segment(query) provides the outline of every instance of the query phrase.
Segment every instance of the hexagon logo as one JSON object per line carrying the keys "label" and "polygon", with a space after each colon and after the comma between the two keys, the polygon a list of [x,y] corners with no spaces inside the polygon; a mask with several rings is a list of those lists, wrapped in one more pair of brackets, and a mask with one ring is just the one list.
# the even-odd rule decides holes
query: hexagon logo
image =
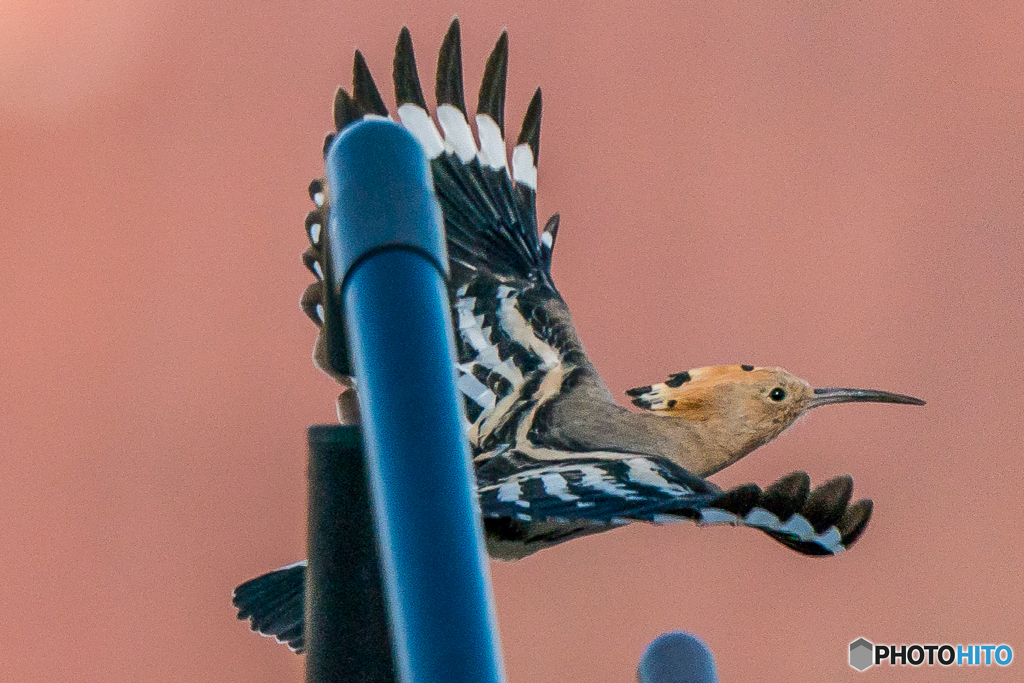
{"label": "hexagon logo", "polygon": [[873,665],[873,644],[862,637],[850,643],[849,648],[849,665],[859,671],[863,671]]}

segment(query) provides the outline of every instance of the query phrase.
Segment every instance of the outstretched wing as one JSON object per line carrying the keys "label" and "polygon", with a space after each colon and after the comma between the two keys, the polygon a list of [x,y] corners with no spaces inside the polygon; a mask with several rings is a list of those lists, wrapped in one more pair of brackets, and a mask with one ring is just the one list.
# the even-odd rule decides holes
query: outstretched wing
{"label": "outstretched wing", "polygon": [[[688,521],[703,525],[720,524],[757,528],[799,552],[810,555],[831,555],[850,547],[863,532],[871,512],[870,500],[849,505],[852,479],[840,476],[810,491],[807,473],[795,472],[763,490],[751,483],[725,492],[660,458],[630,458],[622,460],[578,459],[521,470],[507,476],[481,467],[480,493],[489,553],[497,559],[517,559],[547,547],[634,521],[661,523]],[[304,651],[304,585],[306,564],[304,560],[253,579],[237,587],[232,596],[240,619],[249,619],[252,629],[288,645],[296,652]]]}
{"label": "outstretched wing", "polygon": [[660,524],[689,521],[702,525],[724,524],[759,529],[796,551],[810,555],[836,555],[857,541],[870,519],[872,504],[866,499],[850,505],[853,482],[849,476],[837,477],[811,491],[808,474],[796,471],[763,490],[752,483],[725,491],[660,457],[625,457],[618,460],[583,458],[518,468],[510,473],[490,470],[489,465],[478,469],[478,484],[490,555],[500,559],[517,559],[562,542],[638,521]]}
{"label": "outstretched wing", "polygon": [[[807,473],[795,472],[763,490],[751,483],[725,492],[661,458],[637,458],[619,460],[579,459],[545,465],[504,475],[485,466],[479,471],[481,503],[489,553],[497,559],[519,559],[538,550],[635,521],[666,523],[688,521],[703,525],[720,524],[757,528],[803,554],[832,555],[850,547],[862,533],[872,512],[870,500],[849,504],[853,480],[840,476],[810,491]],[[236,588],[232,596],[240,619],[248,619],[253,630],[287,644],[294,652],[304,652],[304,600],[306,560],[252,579]]]}
{"label": "outstretched wing", "polygon": [[[508,53],[507,33],[502,33],[486,65],[475,118],[478,146],[470,126],[463,94],[460,28],[455,18],[444,39],[438,59],[436,86],[438,128],[428,112],[418,76],[410,33],[402,29],[394,57],[394,84],[398,118],[422,145],[430,161],[434,185],[443,212],[451,271],[452,316],[457,328],[459,389],[464,396],[471,444],[477,457],[496,447],[543,443],[543,434],[532,428],[539,409],[570,381],[578,384],[583,374],[610,404],[615,402],[588,360],[577,336],[567,308],[550,277],[550,263],[558,225],[556,214],[538,234],[535,201],[541,108],[539,89],[530,103],[509,166],[504,137],[504,106]],[[311,244],[303,259],[318,280],[303,295],[303,308],[318,325],[323,325],[324,227],[328,211],[323,179],[313,182],[309,191],[317,207],[305,220]],[[366,117],[390,116],[360,52],[355,52],[353,96],[339,88],[335,101],[334,115],[337,131]],[[327,371],[321,338],[314,353],[319,365]]]}

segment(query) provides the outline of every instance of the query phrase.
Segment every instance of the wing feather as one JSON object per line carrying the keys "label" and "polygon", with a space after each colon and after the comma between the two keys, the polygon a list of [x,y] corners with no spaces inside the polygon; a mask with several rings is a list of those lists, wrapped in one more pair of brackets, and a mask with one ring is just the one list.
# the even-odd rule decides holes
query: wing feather
{"label": "wing feather", "polygon": [[388,117],[388,111],[378,90],[363,56],[360,51],[356,49],[353,68],[353,97],[358,106],[366,113],[384,117]]}

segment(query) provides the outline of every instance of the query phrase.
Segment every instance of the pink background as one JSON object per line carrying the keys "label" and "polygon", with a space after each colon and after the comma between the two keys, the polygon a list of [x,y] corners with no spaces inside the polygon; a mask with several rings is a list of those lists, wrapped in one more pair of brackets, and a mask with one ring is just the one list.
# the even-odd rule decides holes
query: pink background
{"label": "pink background", "polygon": [[1024,11],[1019,3],[820,2],[478,3],[204,3],[109,1],[5,3],[0,41],[0,681],[300,681],[304,661],[236,622],[228,597],[235,583],[304,556],[306,425],[332,421],[335,387],[308,362],[314,330],[296,303],[310,276],[300,264],[307,183],[322,170],[320,149],[335,85],[349,82],[352,50],[361,47],[388,100],[393,44],[403,23],[411,28],[429,100],[437,48],[453,12],[461,13],[469,101],[473,102],[486,56],[503,26],[511,31],[508,124],[515,133],[534,87],[545,89],[539,211],[563,213],[554,273],[593,359],[616,393],[691,367],[722,363],[780,365],[818,385],[882,388],[924,397],[926,409],[873,405],[823,408],[783,437],[715,478],[725,486],[808,470],[816,482],[847,471],[877,507],[871,528],[853,552],[825,561],[802,557],[748,530],[631,527],[491,568],[509,681],[631,681],[643,647],[665,629],[691,629],[713,647],[723,681],[859,681],[846,663],[847,643],[861,636],[880,643],[1008,643],[1019,657],[1008,669],[877,670],[886,680],[956,679],[972,674],[1019,681],[1024,645],[1021,590],[1022,368],[1024,257]]}

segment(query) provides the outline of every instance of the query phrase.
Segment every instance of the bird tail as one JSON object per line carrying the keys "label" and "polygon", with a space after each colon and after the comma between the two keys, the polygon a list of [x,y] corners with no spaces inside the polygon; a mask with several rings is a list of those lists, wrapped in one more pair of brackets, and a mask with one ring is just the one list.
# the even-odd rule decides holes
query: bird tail
{"label": "bird tail", "polygon": [[232,602],[238,610],[238,619],[249,619],[252,630],[268,637],[273,637],[280,643],[284,644],[297,653],[304,653],[305,601],[305,582],[307,561],[304,560],[278,569],[243,583],[233,591]]}

